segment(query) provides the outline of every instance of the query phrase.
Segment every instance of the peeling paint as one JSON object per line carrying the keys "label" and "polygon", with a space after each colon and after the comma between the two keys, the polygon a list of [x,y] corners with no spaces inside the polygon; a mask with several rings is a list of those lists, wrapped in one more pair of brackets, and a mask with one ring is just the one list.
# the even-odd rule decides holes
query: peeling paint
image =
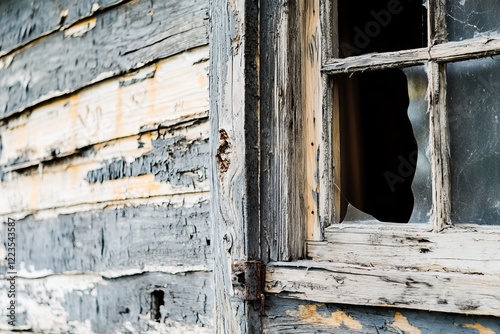
{"label": "peeling paint", "polygon": [[88,171],[86,179],[90,184],[140,176],[148,174],[153,174],[156,181],[162,181],[177,185],[189,186],[194,185],[194,179],[202,181],[207,179],[208,154],[208,139],[191,141],[187,140],[183,135],[170,138],[159,138],[152,141],[153,149],[140,157],[129,163],[124,158],[111,161],[103,161],[104,167],[94,170]]}
{"label": "peeling paint", "polygon": [[93,17],[76,24],[64,31],[64,36],[65,38],[70,37],[74,37],[74,38],[83,36],[88,32],[95,28],[97,23],[97,17]]}
{"label": "peeling paint", "polygon": [[[357,330],[364,329],[360,322],[354,319],[343,311],[339,310],[332,312],[323,304],[313,304],[311,305],[300,305],[298,311],[287,311],[287,314],[298,318],[305,323],[317,325],[322,325],[338,329],[343,325],[349,329]],[[321,309],[317,310],[319,306]]]}
{"label": "peeling paint", "polygon": [[93,13],[100,9],[102,7],[99,5],[100,4],[96,2],[92,4],[91,11]]}
{"label": "peeling paint", "polygon": [[67,17],[69,13],[69,9],[65,8],[67,9],[62,10],[60,14],[61,19],[62,18],[66,18]]}
{"label": "peeling paint", "polygon": [[478,323],[473,323],[475,324],[463,324],[462,327],[472,329],[474,329],[478,331],[478,334],[496,334],[494,331],[489,328],[487,328],[482,325]]}
{"label": "peeling paint", "polygon": [[394,320],[388,327],[397,329],[407,334],[421,334],[421,333],[420,329],[410,324],[408,320],[404,315],[399,312],[396,312],[394,316]]}

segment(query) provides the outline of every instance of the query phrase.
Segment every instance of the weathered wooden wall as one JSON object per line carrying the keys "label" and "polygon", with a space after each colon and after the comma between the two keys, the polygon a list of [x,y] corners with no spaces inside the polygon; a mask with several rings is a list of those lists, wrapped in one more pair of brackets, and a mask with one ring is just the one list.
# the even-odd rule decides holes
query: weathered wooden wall
{"label": "weathered wooden wall", "polygon": [[[6,0],[0,3],[0,221],[6,222],[8,217],[17,219],[17,324],[23,329],[45,333],[67,333],[158,332],[167,333],[212,332],[213,319],[212,257],[208,170],[209,161],[208,88],[208,0],[164,1],[135,0],[33,1]],[[0,331],[6,330],[7,281],[0,280]],[[161,322],[151,320],[153,291],[164,291],[164,305],[160,308]],[[5,224],[1,224],[0,276],[6,275]]]}

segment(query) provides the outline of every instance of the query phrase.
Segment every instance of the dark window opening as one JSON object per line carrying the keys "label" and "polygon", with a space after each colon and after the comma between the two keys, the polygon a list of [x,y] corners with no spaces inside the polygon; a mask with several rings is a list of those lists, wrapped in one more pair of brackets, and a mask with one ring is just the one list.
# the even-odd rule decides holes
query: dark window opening
{"label": "dark window opening", "polygon": [[338,8],[339,16],[338,26],[339,32],[339,53],[341,58],[358,55],[377,52],[387,52],[427,47],[427,10],[422,4],[422,0],[339,0]]}
{"label": "dark window opening", "polygon": [[412,185],[416,170],[418,153],[418,147],[408,115],[409,100],[408,83],[405,73],[400,69],[388,69],[388,70],[339,75],[340,139],[340,192],[341,196],[340,211],[340,222],[344,219],[349,204],[383,222],[407,223],[412,215],[414,200]]}
{"label": "dark window opening", "polygon": [[164,292],[160,290],[156,290],[151,293],[151,320],[153,320],[157,322],[161,322],[161,317],[160,306],[165,305],[164,302]]}

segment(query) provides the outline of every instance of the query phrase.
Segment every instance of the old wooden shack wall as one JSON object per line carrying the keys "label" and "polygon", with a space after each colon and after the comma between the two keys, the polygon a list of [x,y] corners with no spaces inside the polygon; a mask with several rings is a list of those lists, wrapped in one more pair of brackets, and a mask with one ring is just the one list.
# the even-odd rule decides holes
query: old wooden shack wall
{"label": "old wooden shack wall", "polygon": [[[55,333],[165,332],[171,333],[212,332],[212,299],[208,164],[209,159],[208,134],[208,0],[159,1],[141,0],[66,0],[50,1],[6,0],[0,2],[0,216],[2,222],[0,250],[0,275],[5,278],[7,267],[5,243],[7,218],[16,219],[17,329]],[[0,331],[7,330],[7,281],[0,280]],[[151,301],[156,290],[164,292],[164,300]]]}

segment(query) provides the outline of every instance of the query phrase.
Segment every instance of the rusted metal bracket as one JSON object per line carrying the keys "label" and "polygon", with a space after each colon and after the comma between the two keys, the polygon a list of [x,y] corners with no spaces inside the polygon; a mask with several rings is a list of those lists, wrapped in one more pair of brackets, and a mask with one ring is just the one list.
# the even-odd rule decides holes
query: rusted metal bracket
{"label": "rusted metal bracket", "polygon": [[253,260],[251,261],[234,261],[232,264],[232,279],[233,293],[234,297],[246,301],[252,301],[263,300],[264,292],[263,286],[265,270],[263,263],[257,260]]}

